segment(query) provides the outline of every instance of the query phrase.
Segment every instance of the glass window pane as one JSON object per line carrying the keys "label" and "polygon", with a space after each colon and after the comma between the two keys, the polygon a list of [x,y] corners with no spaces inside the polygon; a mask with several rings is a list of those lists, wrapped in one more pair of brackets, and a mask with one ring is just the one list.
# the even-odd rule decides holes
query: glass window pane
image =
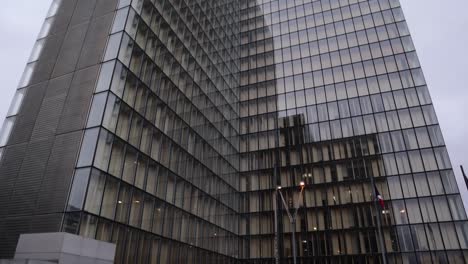
{"label": "glass window pane", "polygon": [[468,222],[459,222],[455,224],[461,248],[466,249],[468,248]]}
{"label": "glass window pane", "polygon": [[433,152],[432,149],[423,149],[425,150],[421,150],[421,153],[425,169],[427,170],[425,171],[437,170],[437,165],[435,157]]}
{"label": "glass window pane", "polygon": [[421,223],[422,221],[421,213],[419,207],[418,200],[416,199],[408,199],[407,201],[406,199],[406,204],[409,221],[411,223]]}
{"label": "glass window pane", "polygon": [[14,125],[15,120],[16,118],[14,117],[10,117],[6,119],[0,131],[0,147],[1,147],[5,146],[8,142],[9,137]]}
{"label": "glass window pane", "polygon": [[45,37],[49,34],[51,27],[55,20],[55,17],[50,17],[46,19],[43,24],[40,32],[38,36],[38,39],[41,39]]}
{"label": "glass window pane", "polygon": [[135,186],[141,189],[144,189],[144,186],[146,178],[146,173],[148,160],[143,155],[139,155],[137,163],[137,169],[136,173]]}
{"label": "glass window pane", "polygon": [[36,62],[32,62],[34,63],[29,63],[26,67],[21,78],[18,88],[20,88],[28,86],[31,80],[35,68]]}
{"label": "glass window pane", "polygon": [[424,117],[420,107],[410,108],[411,113],[411,117],[414,124],[414,127],[424,126],[425,124]]}
{"label": "glass window pane", "polygon": [[111,159],[109,167],[109,173],[114,176],[120,178],[121,176],[122,169],[123,165],[124,155],[125,146],[123,142],[121,142],[118,138],[114,138],[114,141],[112,145]]}
{"label": "glass window pane", "polygon": [[129,185],[125,184],[121,184],[118,198],[117,203],[116,218],[115,216],[116,221],[118,221],[122,223],[127,223],[128,219],[128,211],[130,207],[131,203],[131,192],[132,190]]}
{"label": "glass window pane", "polygon": [[393,151],[393,145],[391,139],[391,137],[389,133],[382,133],[378,135],[379,137],[379,144],[381,152],[382,153],[394,152]]}
{"label": "glass window pane", "polygon": [[16,92],[9,109],[7,115],[8,116],[12,116],[18,114],[19,111],[23,101],[27,89],[18,89]]}
{"label": "glass window pane", "polygon": [[117,58],[120,47],[122,37],[122,33],[118,33],[110,36],[107,45],[105,55],[103,61],[107,61],[109,60],[116,59]]}
{"label": "glass window pane", "polygon": [[416,190],[413,179],[412,175],[411,174],[409,175],[404,175],[400,176],[401,180],[401,183],[403,191],[405,198],[416,197]]}
{"label": "glass window pane", "polygon": [[99,130],[98,128],[93,128],[95,129],[90,129],[86,130],[84,137],[82,142],[81,149],[77,165],[77,167],[86,166],[87,166],[91,165],[93,160],[96,147]]}
{"label": "glass window pane", "polygon": [[79,235],[84,237],[91,238],[95,238],[96,229],[97,229],[98,218],[94,216],[87,214],[83,217],[83,218],[81,222],[80,229],[80,233]]}
{"label": "glass window pane", "polygon": [[445,143],[439,126],[429,126],[428,129],[429,135],[431,140],[432,146],[441,146],[445,145]]}
{"label": "glass window pane", "polygon": [[403,131],[403,135],[405,143],[407,149],[411,150],[412,149],[416,149],[418,148],[418,144],[417,140],[416,135],[413,129],[408,129]]}
{"label": "glass window pane", "polygon": [[424,117],[427,125],[431,125],[439,123],[438,122],[434,109],[432,105],[428,105],[422,107]]}
{"label": "glass window pane", "polygon": [[427,86],[421,86],[416,88],[419,100],[420,100],[421,105],[431,104],[432,103]]}
{"label": "glass window pane", "polygon": [[104,193],[101,212],[101,216],[105,217],[109,219],[114,219],[115,208],[116,208],[117,203],[117,199],[119,188],[119,181],[113,177],[107,177]]}
{"label": "glass window pane", "polygon": [[437,208],[437,212],[436,210],[438,221],[451,221],[452,219],[447,200],[445,196],[436,196],[438,197],[433,197],[434,205],[435,208]]}
{"label": "glass window pane", "polygon": [[391,196],[391,199],[398,199],[403,198],[403,194],[400,182],[400,177],[398,176],[394,176],[396,177],[387,177],[387,183],[389,188],[389,192]]}
{"label": "glass window pane", "polygon": [[136,35],[139,21],[139,17],[138,16],[133,9],[130,9],[129,15],[128,16],[125,30],[130,36],[130,37],[134,39]]}
{"label": "glass window pane", "polygon": [[431,173],[427,173],[427,176],[431,192],[432,195],[437,195],[444,194],[444,186],[441,180],[441,176],[440,176],[439,172],[429,172]]}
{"label": "glass window pane", "polygon": [[85,210],[91,213],[95,214],[99,214],[99,213],[101,206],[102,199],[104,188],[105,179],[105,175],[101,174],[102,173],[97,170],[93,170],[90,177],[87,194],[86,197]]}
{"label": "glass window pane", "polygon": [[41,54],[44,47],[45,39],[41,39],[43,40],[38,40],[35,45],[33,49],[29,58],[28,62],[33,62],[38,60]]}
{"label": "glass window pane", "polygon": [[419,145],[420,148],[427,148],[431,146],[430,138],[429,137],[426,127],[415,128],[415,132]]}
{"label": "glass window pane", "polygon": [[429,197],[427,198],[425,198],[419,199],[421,211],[422,213],[424,223],[425,222],[435,222],[437,221],[436,214],[435,210],[434,205],[431,198]]}
{"label": "glass window pane", "polygon": [[415,182],[416,190],[417,188],[417,193],[419,197],[424,196],[429,196],[430,194],[430,190],[428,182],[425,174],[423,173],[418,173],[413,176]]}
{"label": "glass window pane", "polygon": [[434,151],[438,166],[440,170],[445,169],[449,169],[452,167],[451,164],[447,151],[445,147],[441,147],[439,148],[435,148]]}
{"label": "glass window pane", "polygon": [[109,93],[109,95],[105,109],[104,117],[102,123],[105,128],[112,132],[115,132],[116,127],[120,108],[121,100],[111,93]]}
{"label": "glass window pane", "polygon": [[394,148],[394,151],[401,151],[406,150],[405,145],[405,143],[401,131],[393,131],[395,132],[391,132],[391,136]]}
{"label": "glass window pane", "polygon": [[[440,176],[442,181],[441,183],[439,178],[438,180],[438,184],[440,181],[440,186],[443,186],[447,194],[456,193],[458,193],[459,192],[458,187],[453,170],[446,170],[440,172]],[[440,192],[443,193],[443,190]]]}
{"label": "glass window pane", "polygon": [[120,62],[117,61],[115,69],[113,76],[111,87],[110,89],[119,97],[122,98],[127,76],[127,71]]}
{"label": "glass window pane", "polygon": [[109,61],[109,62],[102,64],[102,66],[100,72],[99,77],[96,88],[96,92],[104,91],[109,89],[114,71],[115,61]]}
{"label": "glass window pane", "polygon": [[85,194],[87,188],[89,175],[90,173],[90,169],[88,168],[86,169],[79,169],[75,171],[75,174],[73,180],[72,188],[70,192],[70,195],[67,208],[68,211],[77,211],[82,210]]}
{"label": "glass window pane", "polygon": [[129,132],[131,120],[131,115],[132,117],[133,112],[128,106],[121,104],[119,116],[116,129],[116,134],[125,140],[127,140]]}
{"label": "glass window pane", "polygon": [[445,248],[444,247],[439,227],[440,226],[436,222],[436,224],[425,224],[427,236],[428,237],[429,245],[430,250],[442,250]]}
{"label": "glass window pane", "polygon": [[112,28],[111,33],[115,33],[124,30],[125,24],[127,19],[128,11],[129,13],[129,8],[125,8],[118,10],[115,16]]}
{"label": "glass window pane", "polygon": [[136,227],[140,227],[141,223],[142,212],[143,198],[143,193],[134,190],[133,195],[131,202],[131,205],[129,223],[132,226]]}
{"label": "glass window pane", "polygon": [[148,195],[145,195],[144,202],[142,217],[142,226],[141,224],[142,229],[146,230],[147,231],[151,231],[151,226],[153,219],[155,199]]}
{"label": "glass window pane", "polygon": [[402,109],[404,110],[399,110],[398,113],[400,120],[401,128],[404,128],[402,129],[413,127],[411,120],[410,114],[408,110],[406,109]]}
{"label": "glass window pane", "polygon": [[460,196],[458,195],[450,195],[452,196],[447,196],[448,202],[449,202],[450,210],[452,214],[453,220],[466,220],[466,215],[463,203]]}
{"label": "glass window pane", "polygon": [[397,224],[407,224],[408,222],[408,220],[406,212],[406,208],[403,200],[398,200],[396,201],[392,201],[394,215],[396,223]]}
{"label": "glass window pane", "polygon": [[455,229],[453,223],[442,223],[444,224],[440,224],[441,231],[445,247],[446,250],[451,250],[458,249],[460,248],[457,237]]}
{"label": "glass window pane", "polygon": [[125,159],[123,172],[122,179],[128,183],[133,184],[135,177],[136,169],[138,161],[137,158],[137,154],[136,150],[130,147],[127,147],[125,155]]}
{"label": "glass window pane", "polygon": [[415,249],[416,250],[420,251],[427,250],[429,249],[428,240],[427,242],[426,233],[424,227],[424,225],[415,225],[411,226],[411,233],[414,241]]}
{"label": "glass window pane", "polygon": [[107,97],[108,93],[98,93],[100,94],[95,94],[93,98],[93,102],[91,108],[88,118],[87,128],[97,126],[101,124],[105,106],[106,104]]}
{"label": "glass window pane", "polygon": [[408,156],[406,152],[399,152],[401,153],[396,153],[395,156],[398,168],[399,173],[401,174],[406,173],[410,173],[411,171],[410,165],[408,160]]}

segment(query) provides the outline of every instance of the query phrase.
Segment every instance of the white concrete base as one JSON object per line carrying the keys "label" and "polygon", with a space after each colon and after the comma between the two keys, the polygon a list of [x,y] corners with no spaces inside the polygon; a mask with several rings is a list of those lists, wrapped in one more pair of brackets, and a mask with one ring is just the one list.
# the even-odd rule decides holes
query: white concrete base
{"label": "white concrete base", "polygon": [[31,260],[0,260],[0,264],[55,264],[52,262],[45,261]]}
{"label": "white concrete base", "polygon": [[0,264],[45,264],[49,263],[64,264],[113,264],[116,250],[116,246],[113,244],[66,233],[41,233],[39,234],[25,234],[21,235],[16,249],[15,257],[13,262],[2,262],[0,259]]}

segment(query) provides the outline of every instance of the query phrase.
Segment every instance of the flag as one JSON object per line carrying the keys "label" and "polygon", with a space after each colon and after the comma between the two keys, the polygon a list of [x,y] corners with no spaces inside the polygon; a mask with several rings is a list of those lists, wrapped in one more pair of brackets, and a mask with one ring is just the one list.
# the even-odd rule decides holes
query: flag
{"label": "flag", "polygon": [[374,183],[375,192],[376,196],[376,200],[377,199],[379,203],[383,210],[385,207],[385,205],[384,200],[382,196],[375,185]]}

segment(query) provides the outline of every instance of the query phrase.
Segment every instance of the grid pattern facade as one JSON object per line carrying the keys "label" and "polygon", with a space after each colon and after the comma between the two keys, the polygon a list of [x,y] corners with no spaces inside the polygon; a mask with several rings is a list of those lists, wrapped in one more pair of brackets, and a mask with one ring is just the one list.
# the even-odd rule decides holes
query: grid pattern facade
{"label": "grid pattern facade", "polygon": [[[11,256],[19,233],[64,231],[117,244],[116,263],[276,263],[292,263],[292,248],[296,245],[299,263],[468,263],[468,221],[425,80],[398,0],[96,0],[92,1],[54,0],[16,94],[0,136],[0,238],[0,256]],[[291,207],[299,207],[296,230],[292,230],[287,214],[279,199],[277,185]],[[376,189],[386,201],[383,209],[376,201]],[[299,182],[305,182],[304,192],[299,197]]]}
{"label": "grid pattern facade", "polygon": [[121,1],[118,5],[93,98],[67,211],[64,230],[86,236],[117,243],[117,263],[186,263],[192,261],[203,263],[235,262],[239,255],[238,219],[239,201],[237,176],[238,164],[238,130],[236,123],[238,116],[238,65],[239,35],[237,27],[239,12],[235,2],[229,1]]}
{"label": "grid pattern facade", "polygon": [[[247,204],[243,212],[248,215],[246,236],[249,242],[249,257],[253,263],[272,263],[275,255],[274,207],[279,207],[279,254],[283,260],[292,262],[292,244],[296,242],[300,263],[383,263],[384,257],[388,263],[464,263],[466,258],[467,225],[466,216],[430,97],[399,1],[380,0],[372,1],[325,0],[319,1],[247,1],[241,1],[240,148],[240,189]],[[275,205],[273,195],[279,185],[290,207],[300,206],[296,230],[292,230],[287,214],[280,202]],[[375,187],[386,201],[383,209],[375,201]],[[305,182],[305,188],[299,204],[295,204],[301,180]],[[296,241],[292,241],[292,232],[297,232]]]}

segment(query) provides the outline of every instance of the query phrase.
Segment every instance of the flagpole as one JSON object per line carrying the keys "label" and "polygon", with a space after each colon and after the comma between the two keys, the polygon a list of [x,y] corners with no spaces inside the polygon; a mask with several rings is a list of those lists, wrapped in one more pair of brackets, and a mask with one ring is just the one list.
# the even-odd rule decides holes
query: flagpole
{"label": "flagpole", "polygon": [[[378,210],[378,207],[376,199],[377,197],[376,188],[377,188],[374,181],[374,177],[372,175],[370,176],[371,180],[373,199],[374,209],[376,210],[377,216],[377,226],[379,239],[379,243],[381,247],[381,252],[383,260],[383,264],[387,264],[386,250],[385,246],[382,232],[383,232],[382,228],[381,217],[381,210]],[[383,212],[384,208],[382,208]]]}
{"label": "flagpole", "polygon": [[461,164],[460,167],[465,183],[468,190],[468,179],[465,173],[464,168]]}

